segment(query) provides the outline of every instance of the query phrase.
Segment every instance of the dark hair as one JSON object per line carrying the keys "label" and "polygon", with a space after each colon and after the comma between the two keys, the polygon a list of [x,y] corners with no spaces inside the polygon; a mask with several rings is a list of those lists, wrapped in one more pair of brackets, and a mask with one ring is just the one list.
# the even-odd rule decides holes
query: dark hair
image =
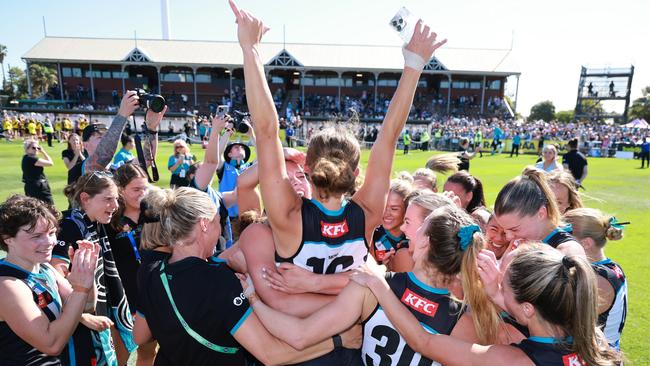
{"label": "dark hair", "polygon": [[464,302],[468,304],[474,314],[473,319],[475,328],[481,344],[492,344],[497,341],[498,328],[500,323],[498,312],[487,297],[478,273],[477,256],[484,246],[484,238],[480,231],[472,233],[469,244],[465,249],[461,248],[459,233],[461,228],[476,224],[474,220],[468,213],[454,205],[445,205],[433,211],[428,217],[423,224],[429,245],[427,256],[427,261],[436,271],[445,277],[445,282],[451,283],[456,275],[461,274],[464,297]]}
{"label": "dark hair", "polygon": [[111,174],[103,171],[93,171],[85,174],[77,179],[77,181],[64,187],[64,194],[68,199],[73,207],[77,208],[81,208],[80,194],[85,193],[92,197],[102,192],[106,189],[112,186],[116,186],[116,185],[112,178]]}
{"label": "dark hair", "polygon": [[78,134],[73,132],[72,134],[71,132],[67,139],[67,150],[71,151],[73,150],[72,147],[69,142],[71,138],[75,136],[79,138],[80,143],[82,143],[81,138]]}
{"label": "dark hair", "polygon": [[577,149],[578,145],[578,139],[576,138],[572,138],[567,144],[569,148],[573,149]]}
{"label": "dark hair", "polygon": [[310,139],[306,155],[306,165],[310,168],[309,176],[311,181],[318,189],[320,198],[328,198],[330,195],[352,193],[356,191],[358,182],[355,171],[358,167],[360,158],[360,147],[358,141],[348,130],[341,127],[325,128]]}
{"label": "dark hair", "polygon": [[499,216],[510,213],[516,213],[522,216],[531,216],[536,214],[541,207],[546,207],[548,217],[556,227],[560,224],[560,214],[555,197],[548,184],[546,176],[544,172],[531,166],[525,168],[521,175],[508,182],[500,191],[496,199],[494,210],[495,214]]}
{"label": "dark hair", "polygon": [[453,183],[461,185],[466,192],[471,192],[473,193],[471,201],[467,205],[466,212],[471,213],[478,208],[486,206],[482,183],[479,179],[473,176],[465,171],[460,171],[448,177],[447,182]]}
{"label": "dark hair", "polygon": [[7,238],[12,238],[16,236],[18,232],[22,227],[27,226],[25,231],[32,232],[35,228],[39,220],[44,220],[53,228],[58,228],[58,223],[60,216],[59,212],[51,205],[44,202],[38,199],[21,195],[13,195],[0,205],[0,249],[7,251],[8,247],[4,240]]}
{"label": "dark hair", "polygon": [[124,134],[122,134],[121,139],[121,143],[123,147],[127,145],[129,143],[134,143],[134,138],[131,136]]}
{"label": "dark hair", "polygon": [[[118,188],[123,189],[132,181],[137,178],[142,178],[147,179],[147,173],[139,166],[132,163],[126,163],[118,168],[114,176],[114,180]],[[118,232],[122,230],[120,224],[125,208],[125,201],[120,190],[118,197],[118,202],[119,206],[117,210],[113,215],[110,224]]]}

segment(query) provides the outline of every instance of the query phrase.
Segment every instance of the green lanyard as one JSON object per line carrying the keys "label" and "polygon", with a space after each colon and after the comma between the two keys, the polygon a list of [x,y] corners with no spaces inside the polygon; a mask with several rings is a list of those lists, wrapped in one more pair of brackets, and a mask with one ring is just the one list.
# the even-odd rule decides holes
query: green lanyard
{"label": "green lanyard", "polygon": [[214,351],[227,354],[234,354],[240,349],[236,347],[225,347],[214,344],[203,337],[191,328],[189,326],[182,316],[177,308],[170,291],[169,285],[165,271],[165,260],[161,264],[160,273],[160,277],[164,288],[173,309],[177,318],[187,333],[194,339],[199,343],[208,348]]}

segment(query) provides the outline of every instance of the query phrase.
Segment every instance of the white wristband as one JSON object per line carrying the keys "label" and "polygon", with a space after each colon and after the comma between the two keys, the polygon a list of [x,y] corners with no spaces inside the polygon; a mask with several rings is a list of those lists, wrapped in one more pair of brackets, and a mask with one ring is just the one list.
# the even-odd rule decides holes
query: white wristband
{"label": "white wristband", "polygon": [[410,51],[403,47],[402,50],[405,62],[405,66],[413,69],[417,71],[422,71],[425,65],[426,65],[426,61],[422,57],[415,53]]}
{"label": "white wristband", "polygon": [[248,274],[246,280],[248,286],[247,288],[244,292],[244,297],[248,298],[250,296],[255,293],[255,290],[254,285],[250,276]]}

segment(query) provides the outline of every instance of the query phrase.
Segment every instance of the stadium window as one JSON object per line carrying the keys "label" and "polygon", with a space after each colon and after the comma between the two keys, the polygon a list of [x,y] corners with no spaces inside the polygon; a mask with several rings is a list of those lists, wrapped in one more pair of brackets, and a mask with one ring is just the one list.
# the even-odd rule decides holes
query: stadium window
{"label": "stadium window", "polygon": [[102,78],[109,79],[111,78],[111,72],[109,71],[102,71]]}
{"label": "stadium window", "polygon": [[452,84],[452,88],[455,89],[467,89],[469,85],[468,86],[468,82],[464,81],[453,81]]}
{"label": "stadium window", "polygon": [[426,88],[428,84],[426,80],[419,80],[418,83],[418,87],[421,87]]}
{"label": "stadium window", "polygon": [[284,79],[280,77],[274,76],[272,76],[271,83],[274,84],[282,84],[284,83]]}
{"label": "stadium window", "polygon": [[72,72],[71,68],[67,67],[63,67],[65,68],[62,68],[62,76],[65,77],[70,77],[72,76]]}
{"label": "stadium window", "polygon": [[355,82],[355,86],[363,86],[363,80],[356,80]]}
{"label": "stadium window", "polygon": [[440,88],[443,89],[448,89],[449,87],[449,81],[441,81],[440,84]]}
{"label": "stadium window", "polygon": [[397,86],[397,80],[393,79],[381,79],[379,80],[378,81],[378,86],[390,87]]}
{"label": "stadium window", "polygon": [[353,79],[348,77],[349,78],[344,78],[340,81],[342,81],[342,86],[347,87],[352,87],[353,85]]}
{"label": "stadium window", "polygon": [[210,74],[206,74],[200,73],[202,74],[196,74],[196,82],[199,83],[211,83],[211,76]]}
{"label": "stadium window", "polygon": [[342,83],[340,83],[340,79],[337,77],[328,77],[327,80],[327,86],[338,86]]}
{"label": "stadium window", "polygon": [[317,86],[326,86],[327,84],[327,79],[324,77],[315,77],[314,82],[315,80],[314,85]]}
{"label": "stadium window", "polygon": [[481,87],[481,82],[475,81],[477,82],[470,82],[469,84],[469,88],[472,89],[480,89]]}
{"label": "stadium window", "polygon": [[72,68],[72,71],[73,77],[81,78],[82,77],[82,73],[81,68]]}
{"label": "stadium window", "polygon": [[314,78],[311,76],[304,76],[302,80],[302,85],[307,86],[313,86],[314,84]]}
{"label": "stadium window", "polygon": [[115,80],[116,79],[128,78],[128,73],[124,72],[120,72],[114,71],[112,72],[112,76]]}
{"label": "stadium window", "polygon": [[501,88],[501,80],[494,80],[490,82],[490,84],[489,89],[494,90],[500,90]]}

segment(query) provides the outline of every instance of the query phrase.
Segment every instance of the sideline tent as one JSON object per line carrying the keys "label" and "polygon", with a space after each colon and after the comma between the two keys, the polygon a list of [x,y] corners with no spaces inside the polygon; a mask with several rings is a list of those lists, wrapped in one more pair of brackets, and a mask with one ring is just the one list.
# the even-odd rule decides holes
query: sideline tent
{"label": "sideline tent", "polygon": [[646,129],[650,128],[650,125],[643,119],[636,119],[624,125],[626,127],[631,128],[635,128]]}

